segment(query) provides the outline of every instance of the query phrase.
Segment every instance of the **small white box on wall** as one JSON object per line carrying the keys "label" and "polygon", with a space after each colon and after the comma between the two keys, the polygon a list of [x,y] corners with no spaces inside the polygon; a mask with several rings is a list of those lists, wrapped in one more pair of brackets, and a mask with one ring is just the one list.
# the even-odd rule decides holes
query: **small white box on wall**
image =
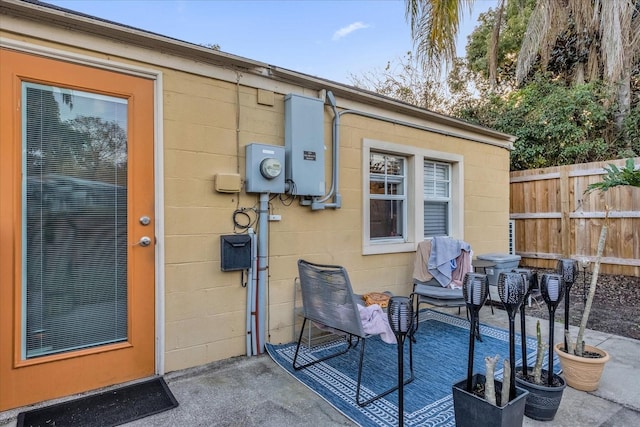
{"label": "small white box on wall", "polygon": [[241,178],[239,174],[233,173],[219,173],[215,175],[214,180],[215,191],[222,193],[239,193],[241,190]]}

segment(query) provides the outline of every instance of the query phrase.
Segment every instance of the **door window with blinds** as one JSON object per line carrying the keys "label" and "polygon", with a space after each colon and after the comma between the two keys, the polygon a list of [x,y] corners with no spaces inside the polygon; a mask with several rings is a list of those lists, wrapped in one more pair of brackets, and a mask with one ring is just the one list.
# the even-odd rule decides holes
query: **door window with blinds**
{"label": "door window with blinds", "polygon": [[400,156],[375,152],[371,152],[369,159],[369,221],[370,233],[369,237],[372,241],[391,240],[404,240],[406,231],[406,200],[407,196],[406,181],[406,159]]}
{"label": "door window with blinds", "polygon": [[446,236],[450,234],[450,216],[451,194],[451,167],[449,164],[424,160],[424,237]]}
{"label": "door window with blinds", "polygon": [[22,194],[22,251],[22,358],[28,359],[98,346],[127,340],[128,323],[127,254],[127,128],[128,104],[126,99],[52,86],[22,82],[22,151],[23,155]]}

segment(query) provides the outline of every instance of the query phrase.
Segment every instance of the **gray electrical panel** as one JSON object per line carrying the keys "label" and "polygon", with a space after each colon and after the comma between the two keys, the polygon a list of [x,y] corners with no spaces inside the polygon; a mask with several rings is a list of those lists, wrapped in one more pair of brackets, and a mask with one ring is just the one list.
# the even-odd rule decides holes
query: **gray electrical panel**
{"label": "gray electrical panel", "polygon": [[285,125],[286,179],[289,185],[288,193],[304,196],[321,196],[325,194],[324,110],[324,100],[293,94],[288,94],[285,98]]}
{"label": "gray electrical panel", "polygon": [[246,145],[246,162],[245,189],[247,193],[265,193],[280,194],[285,193],[285,179],[283,171],[285,162],[285,151],[284,147],[254,143]]}

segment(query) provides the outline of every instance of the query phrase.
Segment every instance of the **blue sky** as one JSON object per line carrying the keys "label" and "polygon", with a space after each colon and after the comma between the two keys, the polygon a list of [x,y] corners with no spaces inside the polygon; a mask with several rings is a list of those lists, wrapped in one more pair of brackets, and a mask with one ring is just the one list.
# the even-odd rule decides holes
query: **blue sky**
{"label": "blue sky", "polygon": [[[177,0],[49,0],[48,3],[197,44],[219,44],[222,51],[297,71],[349,84],[351,74],[359,76],[366,72],[383,69],[387,63],[403,56],[412,49],[409,25],[405,19],[405,0],[292,0],[284,1],[260,0]],[[475,26],[478,14],[496,6],[498,0],[475,0],[473,12],[465,14],[458,45],[458,54],[463,55],[467,37]]]}

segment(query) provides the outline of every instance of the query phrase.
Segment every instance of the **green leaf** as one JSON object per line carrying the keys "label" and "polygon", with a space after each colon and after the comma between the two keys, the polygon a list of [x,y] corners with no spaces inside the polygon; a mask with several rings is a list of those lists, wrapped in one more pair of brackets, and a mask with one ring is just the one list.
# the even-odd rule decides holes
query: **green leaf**
{"label": "green leaf", "polygon": [[634,159],[628,157],[623,168],[618,168],[615,164],[610,164],[604,168],[607,173],[601,182],[590,184],[586,189],[585,194],[595,190],[598,190],[604,192],[614,187],[626,185],[637,187],[640,187],[640,169],[635,169]]}

